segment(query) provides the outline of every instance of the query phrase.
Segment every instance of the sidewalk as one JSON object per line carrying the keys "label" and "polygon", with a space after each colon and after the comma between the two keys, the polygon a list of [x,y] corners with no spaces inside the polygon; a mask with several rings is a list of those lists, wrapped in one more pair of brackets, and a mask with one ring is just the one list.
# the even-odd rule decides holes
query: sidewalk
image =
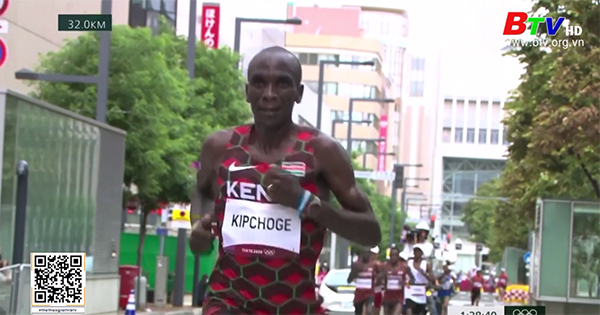
{"label": "sidewalk", "polygon": [[[166,305],[162,307],[155,306],[154,304],[150,303],[146,306],[146,310],[140,310],[136,311],[136,315],[138,314],[149,315],[202,315],[202,307],[192,307],[192,295],[185,295],[184,300],[184,307],[174,307],[170,305]],[[124,310],[120,310],[118,314],[122,315],[126,312]]]}

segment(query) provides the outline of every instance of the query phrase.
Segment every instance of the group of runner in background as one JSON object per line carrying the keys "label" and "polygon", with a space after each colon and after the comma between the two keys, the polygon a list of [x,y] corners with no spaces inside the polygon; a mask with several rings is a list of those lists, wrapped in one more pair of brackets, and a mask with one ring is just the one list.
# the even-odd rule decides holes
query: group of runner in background
{"label": "group of runner in background", "polygon": [[[432,265],[427,259],[433,250],[431,244],[424,242],[428,235],[428,225],[417,226],[416,233],[406,235],[410,240],[406,243],[402,252],[393,244],[389,250],[386,261],[381,263],[378,259],[379,248],[375,247],[363,253],[352,265],[348,279],[348,283],[355,282],[354,301],[355,315],[380,315],[383,307],[383,314],[390,315],[415,315],[436,314],[447,315],[450,300],[459,286],[459,281],[453,270],[452,262],[446,261],[443,266],[443,271],[438,276],[434,276]],[[478,306],[484,282],[481,269],[476,267],[467,274],[471,289],[471,305]],[[503,268],[497,282],[499,297],[502,301],[508,278]],[[317,273],[317,281],[321,283],[329,269],[325,262]],[[433,299],[436,294],[438,299]]]}

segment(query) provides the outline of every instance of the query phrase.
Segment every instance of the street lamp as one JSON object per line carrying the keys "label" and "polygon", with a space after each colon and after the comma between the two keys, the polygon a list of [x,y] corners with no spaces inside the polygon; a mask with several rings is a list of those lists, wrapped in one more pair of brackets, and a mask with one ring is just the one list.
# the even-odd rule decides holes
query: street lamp
{"label": "street lamp", "polygon": [[[317,124],[316,129],[321,130],[322,109],[323,105],[323,96],[324,74],[324,69],[326,64],[333,64],[337,66],[342,65],[354,65],[361,66],[359,65],[372,66],[376,65],[374,61],[368,61],[362,62],[350,61],[328,60],[321,60],[319,63],[318,91],[317,117]],[[351,114],[348,118],[351,119]]]}
{"label": "street lamp", "polygon": [[[107,113],[109,74],[110,56],[110,49],[111,35],[110,31],[100,31],[100,40],[98,62],[98,71],[97,75],[89,76],[57,74],[46,74],[36,73],[28,69],[21,69],[15,73],[15,78],[22,80],[31,80],[66,83],[72,83],[93,84],[97,85],[97,93],[96,120],[105,124]],[[112,15],[112,0],[101,0],[101,14]]]}
{"label": "street lamp", "polygon": [[[390,238],[390,242],[393,242],[394,236],[394,231],[397,197],[397,192],[398,188],[403,188],[403,193],[406,188],[404,177],[404,167],[422,167],[422,164],[400,164],[398,163],[394,165],[393,169],[395,173],[395,177],[392,183],[391,209],[391,217]],[[402,221],[402,227],[404,224],[405,218],[403,214]]]}
{"label": "street lamp", "polygon": [[241,18],[237,17],[235,20],[234,46],[233,48],[234,52],[238,53],[240,52],[241,32],[241,23],[256,23],[277,24],[281,24],[300,25],[302,24],[302,20],[294,17],[294,18],[282,20],[283,19],[271,19],[249,18]]}
{"label": "street lamp", "polygon": [[[349,101],[349,107],[348,111],[349,123],[351,120],[354,108],[354,102],[371,102],[388,103],[392,103],[396,101],[393,99],[388,99],[368,98],[351,98]],[[347,144],[348,152],[351,153],[352,144],[352,140],[351,136],[352,132],[352,125],[350,122],[347,127]],[[319,116],[317,118],[317,124],[320,120]],[[320,107],[317,112],[320,113]],[[316,128],[319,129],[319,127]]]}
{"label": "street lamp", "polygon": [[[401,226],[405,226],[404,225],[406,218],[406,210],[407,212],[406,205],[407,202],[406,197],[407,193],[406,188],[403,188],[403,189],[401,197],[402,205],[401,203],[402,211],[402,222]],[[422,178],[418,177],[420,178],[403,178],[403,187],[405,187],[408,180],[421,181],[429,181],[429,178]]]}
{"label": "street lamp", "polygon": [[[331,123],[332,127],[331,132],[331,137],[335,139],[335,128],[337,124],[342,123],[348,123],[349,121],[348,120],[340,119],[333,119]],[[365,124],[363,123],[369,124],[373,121],[369,120],[354,120],[349,122],[351,123],[356,124]]]}

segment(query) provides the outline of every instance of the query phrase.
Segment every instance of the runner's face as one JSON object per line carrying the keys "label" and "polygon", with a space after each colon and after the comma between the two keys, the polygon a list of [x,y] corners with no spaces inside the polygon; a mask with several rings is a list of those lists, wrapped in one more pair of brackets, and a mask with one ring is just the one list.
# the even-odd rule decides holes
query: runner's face
{"label": "runner's face", "polygon": [[246,86],[246,99],[251,104],[251,108],[254,115],[255,123],[267,126],[279,126],[291,122],[292,111],[294,104],[301,101],[303,87],[297,79],[294,56],[284,51],[279,51],[275,52],[268,52],[257,55],[251,64],[248,70],[248,82]]}
{"label": "runner's face", "polygon": [[390,251],[390,262],[395,263],[397,263],[398,262],[400,258],[399,257],[399,252],[397,250],[394,250]]}

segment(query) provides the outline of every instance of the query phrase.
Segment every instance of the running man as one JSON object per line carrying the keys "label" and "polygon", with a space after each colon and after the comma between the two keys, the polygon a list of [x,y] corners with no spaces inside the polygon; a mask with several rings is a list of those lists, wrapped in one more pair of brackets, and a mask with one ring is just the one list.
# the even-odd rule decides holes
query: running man
{"label": "running man", "polygon": [[378,261],[373,259],[373,255],[378,253],[378,247],[374,247],[369,251],[365,251],[362,255],[361,259],[353,264],[347,281],[348,283],[355,282],[354,305],[356,315],[373,315],[373,305],[376,286],[380,285],[381,279],[381,271]]}
{"label": "running man", "polygon": [[372,254],[371,259],[377,263],[378,269],[380,272],[380,279],[376,282],[380,283],[374,288],[374,296],[373,309],[372,314],[379,315],[381,311],[382,304],[383,298],[383,293],[384,279],[385,275],[383,272],[383,268],[384,264],[379,261],[378,258],[379,251],[379,247],[375,247],[370,250]]}
{"label": "running man", "polygon": [[481,293],[482,287],[483,289],[484,280],[481,269],[477,268],[475,272],[475,275],[470,279],[471,285],[471,305],[474,306],[478,306],[480,301]]}
{"label": "running man", "polygon": [[414,257],[408,261],[408,265],[413,276],[414,280],[409,286],[405,287],[405,296],[407,307],[407,311],[408,315],[425,315],[427,311],[427,299],[426,292],[428,283],[435,283],[435,277],[434,277],[431,265],[423,257],[424,253],[422,248],[422,244],[415,244],[413,248],[413,253]]}
{"label": "running man", "polygon": [[[315,265],[321,251],[327,229],[353,242],[367,246],[378,244],[381,239],[381,231],[370,204],[364,193],[358,188],[348,154],[337,141],[315,129],[296,125],[292,120],[293,105],[301,102],[304,88],[302,84],[302,68],[297,56],[280,47],[270,47],[259,52],[249,63],[245,99],[250,103],[255,123],[216,132],[206,138],[201,150],[200,158],[201,168],[197,174],[197,191],[195,191],[190,246],[193,253],[201,253],[210,249],[216,235],[219,242],[219,256],[209,280],[209,288],[203,310],[206,315],[229,314],[316,314],[325,312],[315,292]],[[328,202],[332,192],[343,208],[338,210]]]}
{"label": "running man", "polygon": [[448,308],[450,299],[453,293],[453,284],[456,280],[456,278],[453,274],[448,263],[443,266],[443,273],[438,279],[441,288],[438,292],[438,296],[442,301],[442,310],[441,315],[448,315]]}
{"label": "running man", "polygon": [[386,276],[384,281],[385,289],[383,299],[384,315],[401,315],[403,311],[404,299],[404,285],[409,282],[414,282],[414,278],[408,267],[406,260],[401,257],[399,249],[396,247],[392,247],[390,251],[390,257],[383,270]]}
{"label": "running man", "polygon": [[501,272],[498,278],[497,284],[499,297],[499,301],[502,302],[504,301],[504,298],[506,290],[507,284],[508,286],[509,279],[507,274],[505,268],[501,268]]}

